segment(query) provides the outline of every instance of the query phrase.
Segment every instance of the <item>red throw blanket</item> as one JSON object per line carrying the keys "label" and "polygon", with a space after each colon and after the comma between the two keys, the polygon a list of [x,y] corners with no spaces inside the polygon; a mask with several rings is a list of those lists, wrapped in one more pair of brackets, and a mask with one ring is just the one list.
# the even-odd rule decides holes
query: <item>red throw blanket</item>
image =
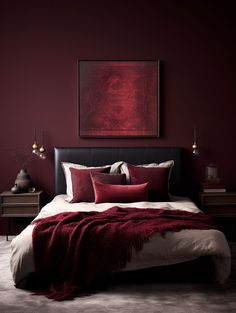
{"label": "red throw blanket", "polygon": [[209,216],[202,213],[193,213],[177,210],[153,209],[121,208],[115,206],[103,212],[68,212],[59,214],[43,219],[34,222],[35,226],[33,232],[33,249],[36,275],[43,294],[58,301],[68,299],[72,299],[76,296],[86,292],[90,293],[109,278],[112,272],[122,269],[131,258],[131,254],[133,248],[137,251],[141,250],[144,242],[147,242],[153,233],[158,232],[162,235],[167,231],[179,231],[183,229],[207,229],[216,228]]}

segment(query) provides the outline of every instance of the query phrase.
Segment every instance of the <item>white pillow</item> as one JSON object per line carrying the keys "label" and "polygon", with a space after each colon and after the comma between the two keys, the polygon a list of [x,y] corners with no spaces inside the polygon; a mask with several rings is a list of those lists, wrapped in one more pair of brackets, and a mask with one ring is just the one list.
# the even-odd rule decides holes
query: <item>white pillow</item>
{"label": "white pillow", "polygon": [[[66,191],[67,197],[68,195],[67,201],[70,201],[73,197],[72,181],[71,177],[71,173],[70,168],[81,169],[95,169],[98,167],[89,167],[84,165],[72,163],[66,162],[61,162],[63,170],[64,170],[65,177],[66,183]],[[111,167],[111,165],[107,165],[103,166],[99,166],[99,168],[102,168]]]}
{"label": "white pillow", "polygon": [[124,162],[123,161],[120,161],[116,162],[111,165],[111,169],[110,172],[113,173],[121,173],[121,167]]}

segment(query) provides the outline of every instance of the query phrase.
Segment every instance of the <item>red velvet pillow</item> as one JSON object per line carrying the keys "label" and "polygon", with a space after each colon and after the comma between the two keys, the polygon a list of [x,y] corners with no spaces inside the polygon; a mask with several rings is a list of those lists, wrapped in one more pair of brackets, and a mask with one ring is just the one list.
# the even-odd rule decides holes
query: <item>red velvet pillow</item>
{"label": "red velvet pillow", "polygon": [[128,164],[128,168],[131,180],[131,184],[140,184],[146,182],[150,183],[149,184],[148,186],[149,190],[149,201],[169,201],[168,184],[169,176],[169,172],[170,168],[168,167],[147,167],[149,168],[139,167]]}
{"label": "red velvet pillow", "polygon": [[137,185],[121,185],[105,184],[98,182],[94,181],[93,183],[95,194],[95,203],[114,202],[124,203],[131,202],[147,201],[148,199],[148,183],[141,184]]}
{"label": "red velvet pillow", "polygon": [[124,174],[105,173],[102,173],[92,172],[91,175],[93,183],[94,181],[106,184],[123,185],[127,184],[126,183],[126,175]]}
{"label": "red velvet pillow", "polygon": [[73,197],[71,201],[70,200],[71,203],[78,202],[94,202],[95,197],[94,195],[94,191],[91,177],[91,173],[96,172],[102,173],[111,171],[109,166],[108,168],[104,168],[84,169],[80,169],[70,168],[72,184]]}

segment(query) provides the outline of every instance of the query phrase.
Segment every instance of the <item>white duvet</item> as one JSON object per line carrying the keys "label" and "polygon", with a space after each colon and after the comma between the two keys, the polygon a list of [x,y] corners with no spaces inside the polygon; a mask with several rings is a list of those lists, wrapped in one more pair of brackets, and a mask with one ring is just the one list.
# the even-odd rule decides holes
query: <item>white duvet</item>
{"label": "white duvet", "polygon": [[[178,232],[167,232],[163,238],[159,233],[152,235],[148,243],[146,243],[141,251],[137,253],[133,250],[133,255],[131,260],[126,266],[125,270],[134,270],[163,265],[169,265],[192,260],[202,256],[211,256],[215,265],[215,280],[220,283],[224,283],[230,275],[231,259],[230,250],[226,239],[223,233],[217,230],[183,230]],[[200,211],[193,202],[186,198],[173,198],[171,202],[146,202],[124,203],[103,203],[99,204],[91,203],[75,203],[71,204],[66,201],[66,195],[58,195],[49,203],[43,207],[36,219],[51,216],[62,212],[89,211],[103,211],[115,205],[123,207],[150,208],[164,208],[168,210],[178,209],[196,213]],[[10,264],[13,277],[15,284],[19,285],[32,272],[34,272],[33,252],[32,243],[32,235],[33,225],[29,225],[17,236],[12,240],[11,245],[12,251]]]}

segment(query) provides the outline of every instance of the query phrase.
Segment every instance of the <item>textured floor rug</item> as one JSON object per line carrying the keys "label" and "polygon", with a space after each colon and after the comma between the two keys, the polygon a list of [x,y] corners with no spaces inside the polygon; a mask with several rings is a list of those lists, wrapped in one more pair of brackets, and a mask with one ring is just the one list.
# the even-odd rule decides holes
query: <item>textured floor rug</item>
{"label": "textured floor rug", "polygon": [[231,244],[233,263],[232,273],[229,282],[224,287],[209,283],[164,283],[120,284],[88,297],[78,298],[72,301],[56,302],[48,299],[43,296],[34,296],[29,292],[15,288],[12,279],[9,265],[10,253],[10,242],[5,240],[5,237],[0,237],[0,313],[62,313],[66,312],[75,313],[127,313],[165,313],[223,313],[236,312],[236,244]]}

